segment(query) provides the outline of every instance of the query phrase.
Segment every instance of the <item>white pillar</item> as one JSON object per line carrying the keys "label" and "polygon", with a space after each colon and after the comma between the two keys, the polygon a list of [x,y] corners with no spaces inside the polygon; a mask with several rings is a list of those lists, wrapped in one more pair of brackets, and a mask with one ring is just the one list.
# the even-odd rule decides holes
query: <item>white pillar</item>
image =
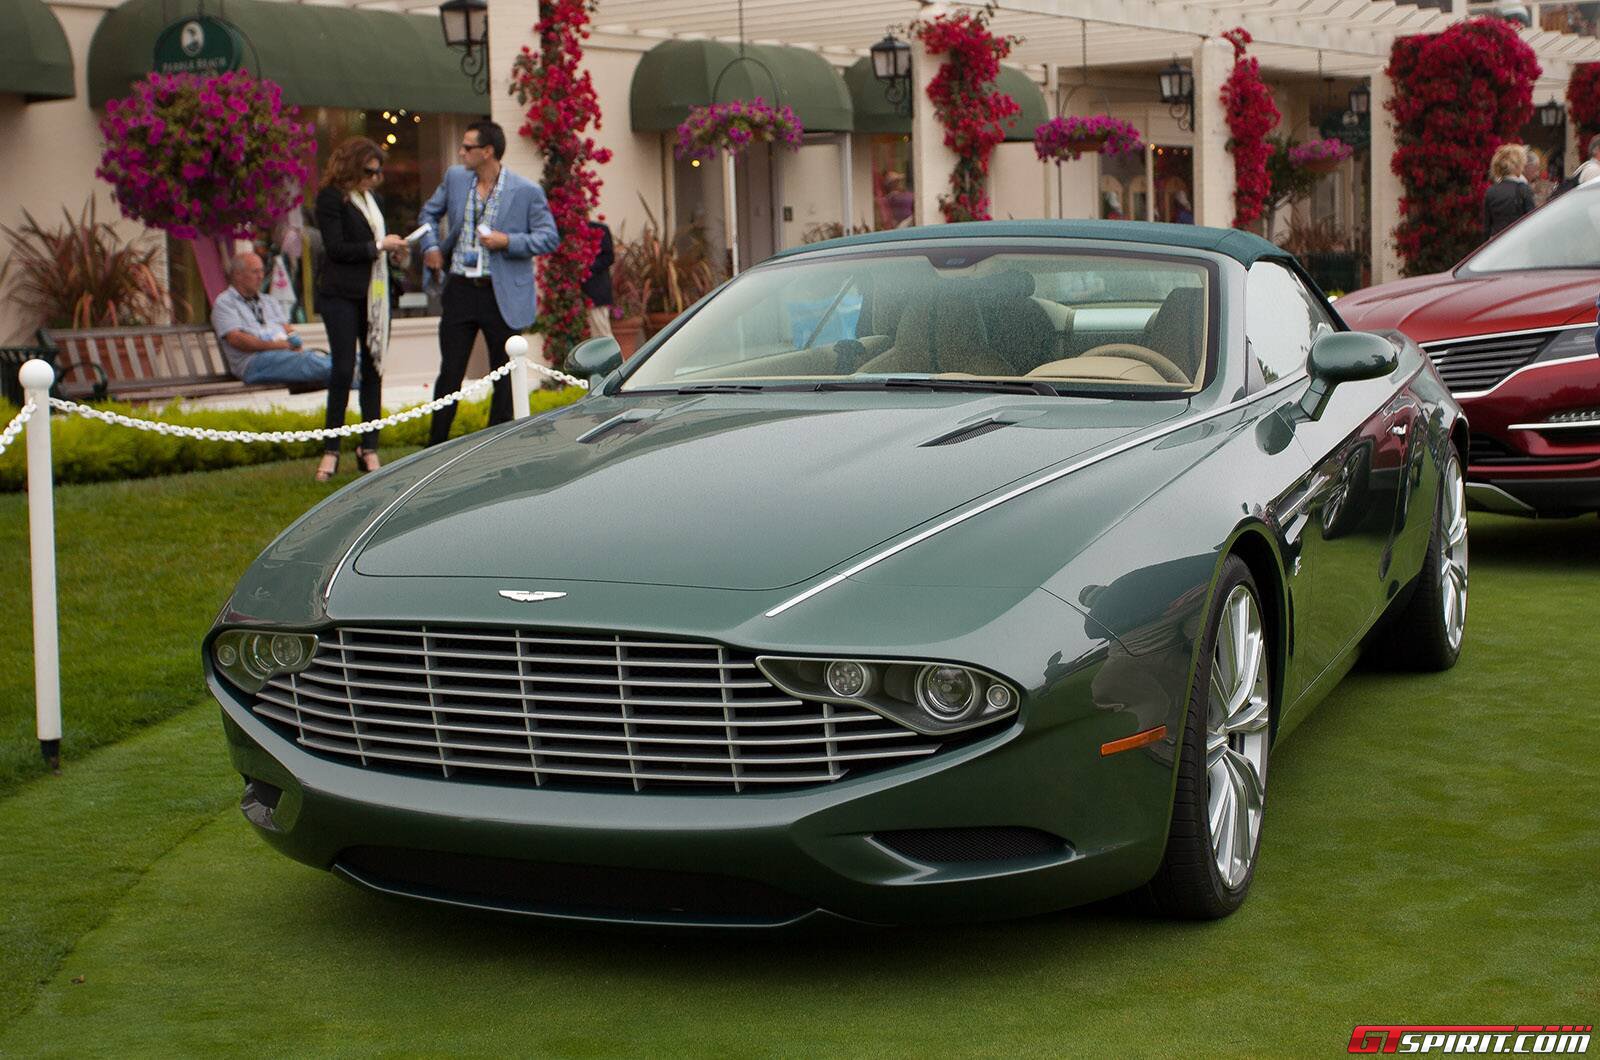
{"label": "white pillar", "polygon": [[[1061,217],[1060,198],[1059,166],[1052,163],[1039,163],[1042,176],[1042,218],[1057,218]],[[1045,96],[1049,104],[1049,113],[1052,118],[1059,116],[1060,102],[1059,69],[1054,62],[1046,64]]]}
{"label": "white pillar", "polygon": [[53,516],[53,478],[50,429],[49,390],[54,380],[54,371],[47,362],[35,359],[24,363],[19,374],[27,400],[34,402],[37,409],[26,426],[28,511],[30,536],[32,607],[37,735],[42,755],[52,769],[59,771],[59,751],[62,729],[60,696],[55,543]]}
{"label": "white pillar", "polygon": [[1195,197],[1193,204],[1196,224],[1229,228],[1236,213],[1234,159],[1227,146],[1230,135],[1219,91],[1233,67],[1233,47],[1227,41],[1208,37],[1195,48],[1192,58],[1194,101],[1194,145],[1193,164]]}
{"label": "white pillar", "polygon": [[847,132],[842,134],[839,146],[840,155],[842,235],[849,236],[853,229],[853,139],[851,133]]}
{"label": "white pillar", "polygon": [[1396,149],[1396,136],[1387,104],[1394,94],[1393,84],[1387,75],[1378,70],[1370,77],[1370,123],[1371,135],[1369,148],[1370,188],[1368,207],[1372,283],[1377,284],[1400,278],[1400,260],[1393,243],[1393,233],[1400,221],[1399,204],[1403,191],[1400,179],[1391,169],[1391,161]]}
{"label": "white pillar", "polygon": [[533,141],[517,133],[525,121],[525,109],[508,90],[512,72],[512,61],[525,44],[537,53],[539,44],[531,29],[540,17],[537,0],[521,3],[497,3],[489,5],[488,22],[487,94],[481,105],[505,132],[508,143],[503,163],[514,172],[531,181],[538,182],[542,177],[543,158]]}
{"label": "white pillar", "polygon": [[526,338],[521,335],[514,335],[506,341],[505,352],[511,360],[510,382],[512,391],[513,417],[516,421],[530,417],[529,378],[526,359],[529,351],[529,344]]}
{"label": "white pillar", "polygon": [[[913,224],[920,225],[942,223],[943,215],[938,204],[939,197],[950,193],[949,180],[957,160],[956,154],[944,144],[945,131],[935,115],[933,105],[926,95],[927,86],[937,72],[941,59],[929,54],[921,40],[914,38],[910,41],[912,52],[912,148],[911,165],[915,194]],[[919,18],[931,19],[949,11],[945,4],[933,3],[922,8]]]}
{"label": "white pillar", "polygon": [[738,222],[736,184],[736,162],[733,152],[724,150],[719,153],[723,172],[723,200],[725,241],[730,267],[730,275],[736,276],[740,270],[738,243]]}

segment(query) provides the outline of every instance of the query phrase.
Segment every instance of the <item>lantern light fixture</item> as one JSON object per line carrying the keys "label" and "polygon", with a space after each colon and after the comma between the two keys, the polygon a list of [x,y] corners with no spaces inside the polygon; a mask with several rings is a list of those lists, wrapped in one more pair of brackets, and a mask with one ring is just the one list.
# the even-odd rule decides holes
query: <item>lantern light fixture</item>
{"label": "lantern light fixture", "polygon": [[1370,113],[1371,97],[1370,90],[1366,84],[1359,84],[1350,90],[1348,100],[1350,112],[1359,116],[1364,116]]}
{"label": "lantern light fixture", "polygon": [[461,69],[463,73],[472,78],[475,91],[481,94],[487,94],[487,63],[488,17],[487,0],[445,0],[439,6],[439,15],[443,34],[448,47],[462,49]]}
{"label": "lantern light fixture", "polygon": [[909,115],[911,111],[911,74],[912,56],[910,44],[896,37],[891,26],[882,40],[870,46],[869,51],[874,78],[883,84],[885,99],[902,114]]}
{"label": "lantern light fixture", "polygon": [[1539,124],[1545,128],[1554,128],[1564,125],[1566,118],[1566,108],[1558,101],[1552,100],[1536,108]]}
{"label": "lantern light fixture", "polygon": [[1158,74],[1159,97],[1161,102],[1168,105],[1170,115],[1176,119],[1181,129],[1188,130],[1193,129],[1193,75],[1190,69],[1182,65],[1175,59]]}

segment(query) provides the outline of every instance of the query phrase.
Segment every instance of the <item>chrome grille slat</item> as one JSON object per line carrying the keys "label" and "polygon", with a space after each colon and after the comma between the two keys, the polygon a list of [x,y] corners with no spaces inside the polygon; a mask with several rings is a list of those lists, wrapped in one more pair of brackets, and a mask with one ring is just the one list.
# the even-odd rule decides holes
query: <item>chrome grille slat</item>
{"label": "chrome grille slat", "polygon": [[274,679],[257,695],[254,712],[311,752],[375,768],[537,785],[567,783],[656,791],[691,785],[733,792],[821,784],[934,754],[946,745],[868,710],[787,697],[763,678],[752,655],[717,644],[670,641],[612,633],[550,632],[427,626],[398,629],[347,626],[321,635],[313,664],[300,673]]}
{"label": "chrome grille slat", "polygon": [[1453,394],[1478,392],[1493,388],[1514,372],[1532,362],[1542,347],[1562,329],[1483,338],[1468,337],[1429,343],[1423,347],[1436,366],[1442,379]]}

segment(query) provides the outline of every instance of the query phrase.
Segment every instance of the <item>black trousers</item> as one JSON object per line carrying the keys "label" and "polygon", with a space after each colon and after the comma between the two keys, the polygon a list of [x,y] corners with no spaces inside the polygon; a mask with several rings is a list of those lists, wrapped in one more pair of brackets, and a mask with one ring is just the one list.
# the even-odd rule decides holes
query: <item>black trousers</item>
{"label": "black trousers", "polygon": [[[367,306],[365,302],[323,294],[318,297],[316,305],[326,329],[332,363],[325,426],[330,429],[344,425],[358,348],[361,356],[361,376],[359,388],[360,415],[364,422],[381,417],[381,379],[367,344]],[[364,448],[377,449],[378,431],[369,431],[363,435],[361,443]],[[325,440],[325,452],[339,452],[341,439],[335,437]]]}
{"label": "black trousers", "polygon": [[[498,368],[508,360],[505,350],[506,341],[516,333],[501,316],[492,287],[486,283],[480,286],[457,276],[450,276],[442,294],[442,315],[439,329],[441,368],[434,390],[435,400],[458,389],[463,383],[473,345],[480,330],[484,335],[491,370]],[[511,381],[508,376],[495,382],[490,409],[489,425],[510,422],[513,412]],[[452,404],[434,413],[431,420],[429,445],[435,445],[447,440],[457,407]]]}

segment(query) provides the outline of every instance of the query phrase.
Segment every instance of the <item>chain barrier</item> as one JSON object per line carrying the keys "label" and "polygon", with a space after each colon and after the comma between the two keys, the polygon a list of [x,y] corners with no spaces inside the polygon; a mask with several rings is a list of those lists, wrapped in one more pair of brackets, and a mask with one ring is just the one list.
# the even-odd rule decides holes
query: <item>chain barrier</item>
{"label": "chain barrier", "polygon": [[29,399],[0,434],[0,455],[2,455],[21,432],[28,421],[37,410],[37,404]]}
{"label": "chain barrier", "polygon": [[[380,419],[337,427],[289,431],[253,432],[191,427],[132,417],[53,397],[48,400],[52,408],[109,424],[160,434],[209,441],[252,443],[286,443],[315,441],[333,437],[344,438],[390,427],[433,413],[453,403],[486,391],[497,381],[511,372],[519,358],[514,358],[492,372],[452,393]],[[521,357],[525,365],[568,385],[587,389],[588,382]],[[10,440],[14,428],[20,429],[20,423],[15,422],[6,430],[6,443]],[[31,403],[24,410],[24,414],[34,411]]]}

